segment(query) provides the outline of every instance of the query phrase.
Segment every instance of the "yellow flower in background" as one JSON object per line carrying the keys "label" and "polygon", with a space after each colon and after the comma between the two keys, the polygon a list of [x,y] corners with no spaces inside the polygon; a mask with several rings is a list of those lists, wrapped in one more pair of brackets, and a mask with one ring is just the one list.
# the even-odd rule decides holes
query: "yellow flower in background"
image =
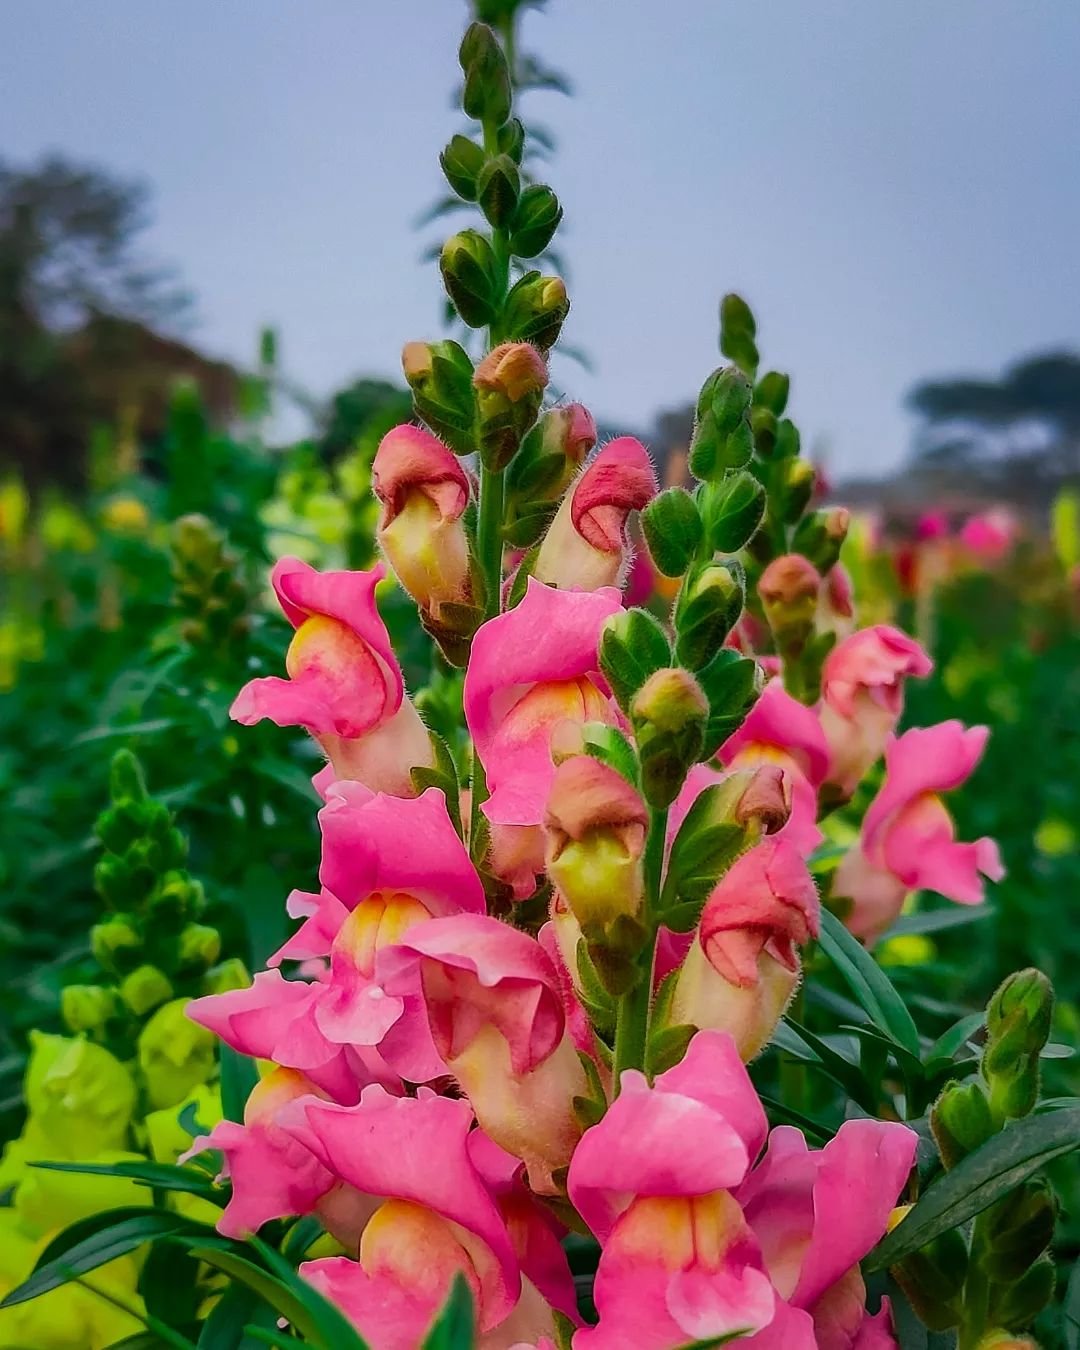
{"label": "yellow flower in background", "polygon": [[138,498],[130,495],[112,497],[102,507],[100,516],[102,525],[107,529],[119,534],[139,535],[145,533],[150,523],[150,517],[146,507]]}
{"label": "yellow flower in background", "polygon": [[136,1102],[136,1086],[130,1071],[105,1048],[79,1037],[64,1037],[31,1030],[31,1053],[25,1080],[25,1095],[31,1122],[61,1158],[83,1158],[125,1146]]}
{"label": "yellow flower in background", "polygon": [[51,552],[70,550],[86,553],[94,548],[96,541],[95,533],[90,525],[74,506],[60,498],[53,497],[43,508],[40,518],[40,528],[41,536],[47,550]]}
{"label": "yellow flower in background", "polygon": [[17,478],[9,478],[0,485],[0,539],[8,550],[13,552],[18,549],[24,538],[29,511],[29,497],[24,484]]}
{"label": "yellow flower in background", "polygon": [[[139,1264],[132,1255],[117,1259],[82,1277],[81,1284],[69,1284],[32,1300],[0,1309],[0,1350],[102,1350],[144,1331],[145,1324],[138,1317],[145,1309],[137,1291]],[[29,1275],[48,1238],[30,1239],[21,1230],[18,1216],[11,1210],[0,1210],[0,1296],[7,1294]],[[98,1296],[93,1290],[100,1289],[132,1311],[127,1312]]]}
{"label": "yellow flower in background", "polygon": [[937,952],[935,944],[923,934],[903,934],[887,940],[874,950],[874,954],[881,966],[915,966],[931,962],[936,958]]}
{"label": "yellow flower in background", "polygon": [[138,1059],[151,1104],[156,1108],[172,1107],[181,1102],[198,1086],[207,1082],[216,1072],[216,1036],[190,1020],[184,1014],[187,999],[175,999],[160,1007],[141,1030],[138,1042]]}
{"label": "yellow flower in background", "polygon": [[1044,819],[1037,828],[1034,835],[1034,845],[1038,852],[1047,857],[1061,857],[1071,855],[1077,846],[1077,835],[1074,826],[1063,818],[1050,816]]}

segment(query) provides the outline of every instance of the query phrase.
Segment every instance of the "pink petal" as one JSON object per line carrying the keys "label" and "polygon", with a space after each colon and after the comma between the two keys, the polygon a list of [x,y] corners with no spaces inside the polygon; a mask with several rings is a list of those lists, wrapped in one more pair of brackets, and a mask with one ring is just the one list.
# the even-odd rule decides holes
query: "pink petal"
{"label": "pink petal", "polygon": [[827,774],[829,762],[829,750],[818,719],[814,712],[787,693],[778,678],[770,681],[742,724],[720,748],[719,757],[724,766],[730,766],[735,757],[749,746],[774,746],[791,753],[813,787],[819,786]]}

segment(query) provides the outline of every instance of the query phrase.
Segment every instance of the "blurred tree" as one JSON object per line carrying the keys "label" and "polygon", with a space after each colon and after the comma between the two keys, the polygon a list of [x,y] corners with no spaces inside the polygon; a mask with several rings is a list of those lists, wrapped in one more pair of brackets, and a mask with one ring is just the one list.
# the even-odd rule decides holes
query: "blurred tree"
{"label": "blurred tree", "polygon": [[1053,352],[1028,358],[1008,368],[1000,379],[959,379],[923,381],[909,395],[908,404],[923,420],[916,442],[913,469],[943,487],[979,487],[1015,500],[1041,505],[1049,501],[1063,483],[1080,478],[1080,355],[1068,352]]}
{"label": "blurred tree", "polygon": [[236,374],[228,365],[210,362],[175,337],[191,305],[170,270],[147,260],[138,249],[138,237],[148,224],[148,188],[58,156],[51,156],[27,168],[0,160],[0,457],[18,467],[32,486],[55,479],[73,486],[83,479],[86,447],[96,421],[126,421],[143,439],[160,434],[167,415],[169,387],[177,373],[196,379],[210,408],[220,414],[232,408],[238,387]]}
{"label": "blurred tree", "polygon": [[359,378],[333,395],[323,418],[323,429],[318,441],[321,456],[330,463],[356,448],[361,441],[370,442],[370,459],[383,434],[393,426],[412,419],[412,400],[409,390],[381,379]]}

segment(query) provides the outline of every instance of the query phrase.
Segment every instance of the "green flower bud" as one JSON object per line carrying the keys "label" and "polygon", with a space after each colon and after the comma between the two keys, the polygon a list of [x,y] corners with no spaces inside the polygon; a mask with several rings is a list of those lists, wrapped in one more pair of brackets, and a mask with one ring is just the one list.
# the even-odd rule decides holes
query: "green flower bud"
{"label": "green flower bud", "polygon": [[1056,1269],[1053,1260],[1048,1256],[1037,1261],[1019,1280],[1011,1284],[1000,1283],[991,1286],[989,1314],[992,1324],[1004,1327],[1024,1327],[1029,1325],[1053,1297],[1056,1285]]}
{"label": "green flower bud", "polygon": [[132,752],[124,748],[115,753],[110,764],[110,795],[114,805],[145,802],[148,798],[144,776],[138,761]]}
{"label": "green flower bud", "polygon": [[652,615],[640,608],[622,609],[606,620],[602,628],[599,646],[600,667],[623,711],[629,713],[633,697],[653,673],[671,665],[671,647],[664,629]]}
{"label": "green flower bud", "polygon": [[110,973],[121,974],[134,969],[141,957],[143,941],[137,922],[132,915],[118,914],[92,927],[90,937],[91,950],[95,959],[102,968]]}
{"label": "green flower bud", "polygon": [[1053,1195],[1045,1181],[1033,1180],[1018,1187],[989,1210],[984,1221],[982,1265],[993,1281],[1014,1282],[1048,1249],[1053,1238],[1057,1216],[1057,1206]]}
{"label": "green flower bud", "polygon": [[821,586],[821,577],[811,563],[799,554],[792,553],[773,559],[759,578],[758,591],[766,617],[778,648],[785,660],[796,660],[813,634]]}
{"label": "green flower bud", "polygon": [[782,519],[788,523],[794,523],[799,520],[812,498],[816,482],[816,471],[808,461],[800,458],[785,461],[783,483],[780,496]]}
{"label": "green flower bud", "polygon": [[181,970],[200,969],[208,969],[217,961],[221,950],[221,936],[217,929],[207,925],[195,924],[187,924],[180,933],[177,956],[178,965]]}
{"label": "green flower bud", "polygon": [[748,462],[754,450],[748,416],[752,392],[750,386],[741,372],[733,367],[726,367],[713,372],[705,382],[698,397],[696,422],[689,451],[689,466],[695,477],[707,481],[722,477],[727,470],[740,468]]}
{"label": "green flower bud", "polygon": [[186,920],[200,911],[204,902],[203,887],[184,871],[172,870],[164,874],[148,903],[148,922],[157,931],[178,931]]}
{"label": "green flower bud", "polygon": [[755,377],[760,355],[755,343],[756,325],[752,312],[744,300],[733,292],[723,297],[720,306],[720,321],[721,325],[720,346],[723,355],[733,362],[751,379]]}
{"label": "green flower bud", "polygon": [[710,549],[726,553],[735,553],[746,545],[760,526],[765,514],[766,502],[765,489],[752,473],[745,471],[730,472],[717,481],[705,484],[697,491]]}
{"label": "green flower bud", "polygon": [[251,977],[243,962],[238,958],[232,957],[209,970],[203,978],[202,987],[203,994],[218,994],[249,987],[251,983]]}
{"label": "green flower bud", "polygon": [[138,1039],[138,1061],[145,1080],[150,1101],[156,1109],[166,1108],[184,1100],[198,1085],[208,1081],[216,1070],[216,1039],[213,1033],[193,1022],[185,1014],[186,1000],[176,999],[159,1008],[143,1029]]}
{"label": "green flower bud", "polygon": [[470,327],[479,328],[491,324],[497,316],[497,305],[500,286],[497,264],[489,241],[475,230],[464,230],[450,237],[444,245],[440,257],[440,268],[447,293],[462,320]]}
{"label": "green flower bud", "polygon": [[144,1016],[160,1004],[172,997],[173,988],[165,973],[151,964],[144,964],[125,977],[120,986],[120,996],[132,1013],[139,1017]]}
{"label": "green flower bud", "polygon": [[115,990],[95,985],[68,985],[61,990],[60,999],[61,1016],[71,1032],[100,1032],[119,1010]]}
{"label": "green flower bud", "polygon": [[955,1229],[943,1234],[925,1247],[905,1258],[890,1271],[921,1320],[930,1330],[943,1331],[959,1325],[963,1290],[968,1268],[967,1244],[961,1232]]}
{"label": "green flower bud", "polygon": [[759,456],[765,459],[772,459],[776,452],[778,437],[778,419],[767,407],[755,407],[751,413],[750,422],[753,445]]}
{"label": "green flower bud", "polygon": [[452,190],[465,201],[475,201],[477,197],[477,182],[486,160],[483,148],[465,136],[458,134],[453,137],[440,156],[440,162],[445,176]]}
{"label": "green flower bud", "polygon": [[986,1094],[980,1083],[973,1081],[963,1084],[955,1082],[948,1083],[930,1112],[930,1126],[944,1166],[950,1169],[989,1139],[996,1131]]}
{"label": "green flower bud", "polygon": [[754,404],[768,408],[778,418],[782,416],[787,406],[791,381],[786,374],[770,371],[761,377],[754,388]]}
{"label": "green flower bud", "polygon": [[764,678],[758,663],[730,648],[721,648],[707,665],[697,671],[697,677],[709,700],[710,712],[702,755],[704,760],[715,754],[725,739],[737,729],[763,688]]}
{"label": "green flower bud", "polygon": [[797,526],[792,540],[792,551],[808,558],[822,576],[826,575],[838,561],[850,524],[850,513],[842,506],[816,511],[802,517]]}
{"label": "green flower bud", "polygon": [[477,365],[473,380],[477,393],[479,451],[485,466],[496,471],[503,469],[515,455],[525,434],[535,422],[548,380],[547,366],[535,346],[522,342],[508,342],[499,345]]}
{"label": "green flower bud", "polygon": [[513,546],[527,548],[539,539],[554,515],[559,502],[586,456],[596,443],[596,427],[591,415],[578,403],[551,408],[526,435],[518,453],[506,469],[504,498],[505,516],[504,538]]}
{"label": "green flower bud", "polygon": [[454,341],[446,340],[438,343],[409,342],[405,347],[402,356],[403,371],[412,391],[415,411],[458,455],[475,452],[474,429],[476,406],[473,385],[474,365],[462,347]]}
{"label": "green flower bud", "polygon": [[557,277],[545,277],[537,271],[531,271],[523,276],[510,290],[502,316],[502,326],[507,337],[517,341],[527,341],[545,354],[556,342],[570,307],[564,283]]}
{"label": "green flower bud", "polygon": [[678,666],[655,671],[635,694],[631,704],[631,717],[640,759],[642,784],[646,799],[655,807],[666,808],[676,799],[690,767],[700,758],[709,711],[708,699],[691,673]]}
{"label": "green flower bud", "polygon": [[1027,1115],[1034,1109],[1039,1093],[1039,1056],[1050,1034],[1053,1006],[1053,989],[1047,977],[1035,968],[1010,975],[994,994],[987,1008],[987,1039],[982,1061],[982,1073],[990,1089],[990,1108],[997,1120],[1015,1119]]}
{"label": "green flower bud", "polygon": [[679,578],[687,570],[701,542],[704,533],[701,517],[694,499],[683,487],[672,487],[657,495],[641,512],[641,523],[650,555],[658,570],[666,576]]}
{"label": "green flower bud", "polygon": [[510,75],[504,53],[492,29],[484,24],[472,23],[466,31],[459,50],[459,59],[465,77],[462,104],[466,116],[500,128],[510,115],[512,97]]}
{"label": "green flower bud", "polygon": [[745,579],[742,567],[732,558],[707,564],[687,574],[676,601],[674,619],[677,636],[676,647],[678,658],[693,670],[701,669],[716,655],[741,614],[745,597]]}
{"label": "green flower bud", "polygon": [[563,209],[554,191],[545,184],[530,184],[522,191],[510,227],[511,234],[510,247],[515,256],[523,258],[533,258],[543,253],[550,243],[562,219]]}
{"label": "green flower bud", "polygon": [[122,855],[129,845],[142,834],[144,829],[143,812],[142,807],[131,802],[125,802],[118,806],[107,808],[98,818],[95,825],[95,831],[99,839],[110,852]]}
{"label": "green flower bud", "polygon": [[521,187],[518,167],[508,155],[497,155],[485,163],[477,180],[477,199],[486,219],[493,228],[507,227],[515,214]]}
{"label": "green flower bud", "polygon": [[523,159],[525,136],[524,126],[518,118],[512,116],[504,125],[499,128],[497,139],[497,147],[500,154],[508,155],[519,167]]}

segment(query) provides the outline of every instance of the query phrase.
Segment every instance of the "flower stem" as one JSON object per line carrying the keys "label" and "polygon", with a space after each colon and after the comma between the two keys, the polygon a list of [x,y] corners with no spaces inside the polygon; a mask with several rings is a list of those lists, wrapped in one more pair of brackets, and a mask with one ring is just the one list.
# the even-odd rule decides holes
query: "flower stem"
{"label": "flower stem", "polygon": [[652,999],[656,939],[659,926],[656,917],[661,888],[668,810],[652,808],[643,864],[645,888],[642,918],[648,933],[648,938],[637,960],[637,978],[635,984],[618,999],[615,1039],[613,1055],[613,1091],[617,1096],[622,1071],[628,1068],[645,1069]]}

